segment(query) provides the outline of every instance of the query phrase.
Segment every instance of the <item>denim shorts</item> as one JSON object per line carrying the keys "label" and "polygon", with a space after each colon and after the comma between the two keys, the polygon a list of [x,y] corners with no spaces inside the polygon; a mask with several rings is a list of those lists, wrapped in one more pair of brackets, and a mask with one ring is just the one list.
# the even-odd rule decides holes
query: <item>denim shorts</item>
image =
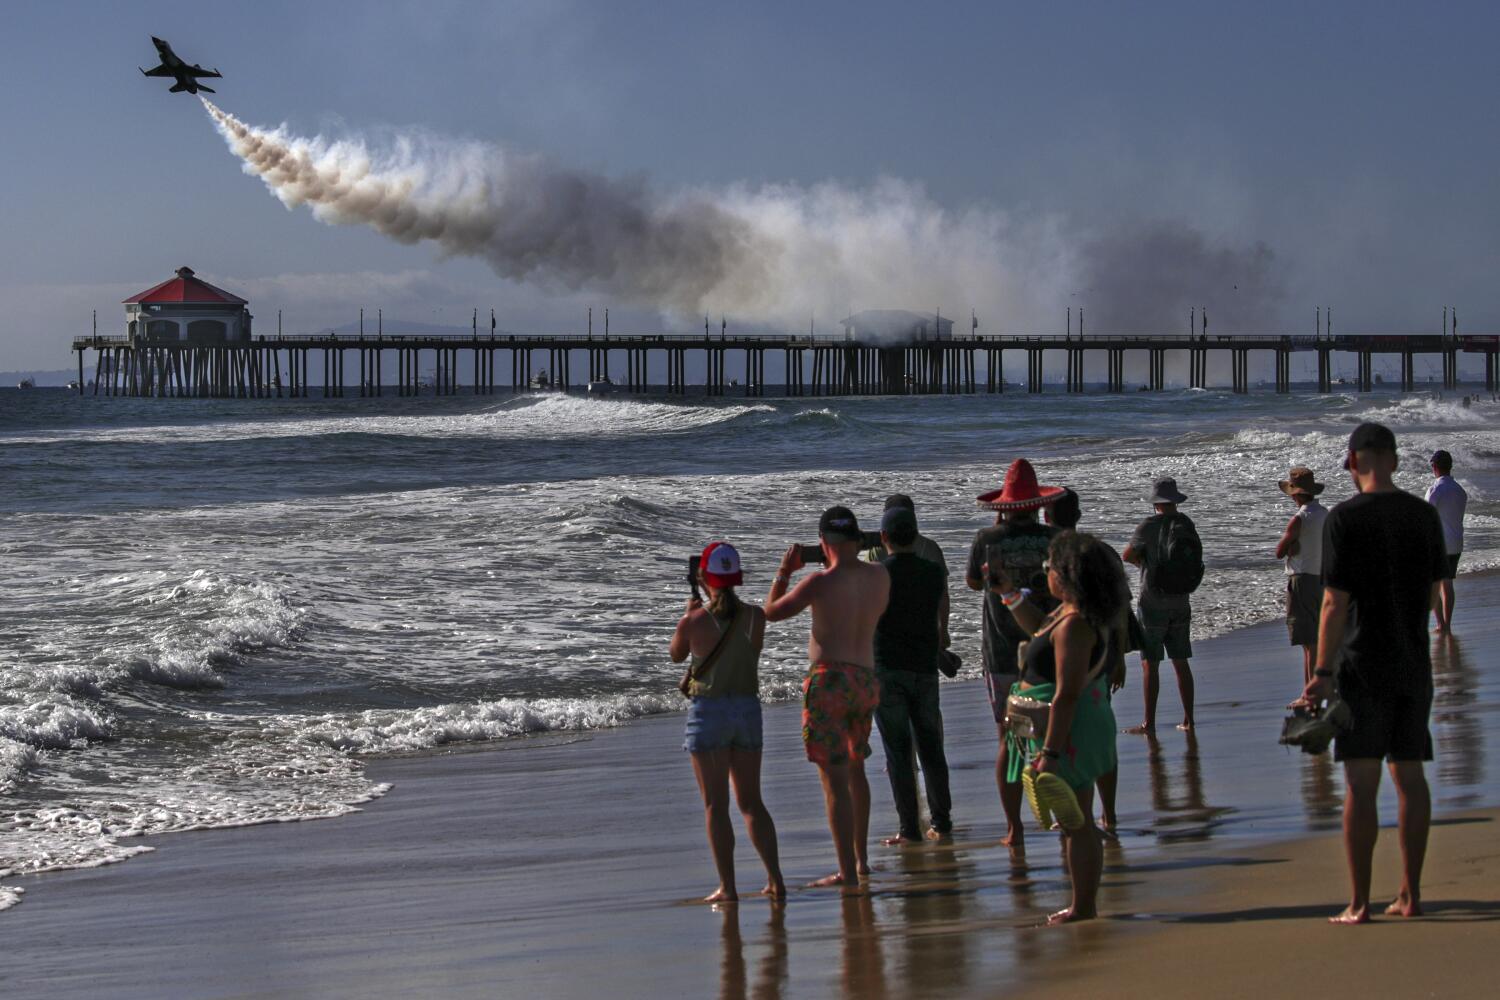
{"label": "denim shorts", "polygon": [[691,699],[686,726],[683,749],[692,753],[706,752],[723,749],[758,751],[762,749],[763,743],[761,703],[757,695],[742,696],[696,697]]}

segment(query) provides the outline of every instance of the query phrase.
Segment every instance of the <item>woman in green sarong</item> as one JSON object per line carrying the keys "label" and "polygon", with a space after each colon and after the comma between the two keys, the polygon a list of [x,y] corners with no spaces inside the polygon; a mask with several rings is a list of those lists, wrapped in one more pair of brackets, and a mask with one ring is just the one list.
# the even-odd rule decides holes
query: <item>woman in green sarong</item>
{"label": "woman in green sarong", "polygon": [[1001,571],[991,583],[1019,626],[1031,636],[1022,653],[1022,675],[1011,694],[1051,705],[1044,721],[1035,717],[1032,725],[1007,725],[1012,769],[1032,769],[1026,776],[1035,807],[1051,810],[1062,826],[1068,868],[1072,884],[1072,905],[1049,918],[1051,924],[1094,918],[1102,865],[1102,843],[1091,819],[1095,780],[1116,768],[1115,723],[1108,696],[1111,669],[1116,659],[1111,650],[1112,627],[1128,600],[1128,587],[1119,560],[1106,545],[1090,535],[1065,530],[1052,539],[1046,566],[1048,590],[1061,604],[1045,616]]}

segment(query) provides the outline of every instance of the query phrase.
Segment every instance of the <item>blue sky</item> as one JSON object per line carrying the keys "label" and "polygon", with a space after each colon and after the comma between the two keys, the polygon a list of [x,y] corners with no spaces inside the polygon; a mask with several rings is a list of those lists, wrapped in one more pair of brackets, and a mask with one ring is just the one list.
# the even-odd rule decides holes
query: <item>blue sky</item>
{"label": "blue sky", "polygon": [[[1101,269],[1131,265],[1117,280],[1180,304],[1225,301],[1215,267],[1164,255],[1158,284],[1155,259],[1133,252],[1163,230],[1234,272],[1262,246],[1270,253],[1260,302],[1244,322],[1302,331],[1318,305],[1334,306],[1340,331],[1436,329],[1443,304],[1458,305],[1466,333],[1499,329],[1495,101],[1500,88],[1496,4],[739,3],[56,3],[13,6],[0,78],[4,197],[0,207],[0,368],[66,367],[68,336],[85,331],[92,308],[111,332],[123,316],[118,300],[188,264],[250,297],[263,331],[281,307],[294,330],[336,324],[381,306],[388,316],[465,324],[471,308],[494,306],[511,329],[565,329],[592,303],[637,326],[692,325],[693,320],[601,294],[499,279],[482,260],[443,257],[431,244],[399,245],[362,226],[331,226],[281,206],[232,156],[194,99],[135,72],[155,63],[148,35],[167,37],[184,57],[224,71],[217,103],[246,121],[307,134],[380,136],[408,130],[541,153],[560,165],[644,180],[658,192],[783,183],[867,191],[883,177],[915,183],[942,213],[989,212],[1008,220],[1006,260],[1028,257],[998,298],[980,270],[941,288],[943,311],[956,316],[979,304],[990,329],[1060,325],[1065,305],[1091,303],[1090,330],[1142,322],[1129,301],[1101,298],[1106,281],[1047,285],[1048,254],[1060,247]],[[860,306],[932,308],[933,302],[858,302]]]}

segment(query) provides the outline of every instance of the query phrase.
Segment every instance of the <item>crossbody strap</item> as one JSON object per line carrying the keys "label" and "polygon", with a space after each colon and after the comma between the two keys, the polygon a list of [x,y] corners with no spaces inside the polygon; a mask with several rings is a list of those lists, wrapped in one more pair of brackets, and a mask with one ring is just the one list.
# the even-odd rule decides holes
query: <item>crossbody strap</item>
{"label": "crossbody strap", "polygon": [[728,624],[724,627],[716,644],[709,654],[695,666],[690,669],[689,674],[693,680],[700,680],[708,671],[726,647],[733,632],[739,625],[748,611],[747,606],[742,602],[737,606],[735,615]]}

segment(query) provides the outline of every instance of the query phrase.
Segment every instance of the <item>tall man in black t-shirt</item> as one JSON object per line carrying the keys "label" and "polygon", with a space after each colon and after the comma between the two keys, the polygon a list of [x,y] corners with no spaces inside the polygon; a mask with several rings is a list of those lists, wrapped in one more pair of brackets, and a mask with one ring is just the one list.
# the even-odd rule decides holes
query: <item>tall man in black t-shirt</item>
{"label": "tall man in black t-shirt", "polygon": [[1336,736],[1335,754],[1345,765],[1344,839],[1351,880],[1351,904],[1330,922],[1353,925],[1368,922],[1372,858],[1378,832],[1377,797],[1382,757],[1387,760],[1399,797],[1398,827],[1403,859],[1403,884],[1387,915],[1420,916],[1420,879],[1430,827],[1431,803],[1422,762],[1433,759],[1429,724],[1433,690],[1426,616],[1448,565],[1441,524],[1431,505],[1395,487],[1392,477],[1397,465],[1395,437],[1384,425],[1364,423],[1351,434],[1345,464],[1360,494],[1334,507],[1325,521],[1323,548],[1324,595],[1315,671],[1299,703],[1317,706],[1335,690],[1352,712],[1352,727]]}
{"label": "tall man in black t-shirt", "polygon": [[1039,485],[1033,468],[1025,458],[1015,460],[1008,469],[1002,489],[977,497],[978,506],[997,511],[995,524],[978,532],[971,547],[965,581],[971,589],[984,591],[982,647],[988,696],[1000,736],[995,775],[1008,828],[1003,843],[1018,851],[1023,847],[1024,836],[1021,820],[1023,793],[1021,781],[1007,782],[1008,752],[1003,726],[1006,700],[1012,684],[1019,680],[1017,646],[1027,638],[998,594],[985,583],[985,568],[992,548],[1001,558],[1002,565],[1013,582],[1032,591],[1032,602],[1049,611],[1053,603],[1047,588],[1044,565],[1051,539],[1058,529],[1039,522],[1037,512],[1061,499],[1066,491],[1061,487]]}
{"label": "tall man in black t-shirt", "polygon": [[943,723],[939,699],[938,661],[942,624],[948,615],[945,573],[938,565],[915,554],[919,531],[914,513],[902,505],[887,507],[881,522],[882,543],[890,555],[883,560],[890,577],[890,598],[874,634],[874,660],[881,698],[875,717],[886,756],[887,771],[899,819],[899,831],[887,844],[919,842],[922,838],[913,756],[913,738],[924,776],[931,819],[930,837],[947,837],[952,829],[948,768],[943,745]]}

